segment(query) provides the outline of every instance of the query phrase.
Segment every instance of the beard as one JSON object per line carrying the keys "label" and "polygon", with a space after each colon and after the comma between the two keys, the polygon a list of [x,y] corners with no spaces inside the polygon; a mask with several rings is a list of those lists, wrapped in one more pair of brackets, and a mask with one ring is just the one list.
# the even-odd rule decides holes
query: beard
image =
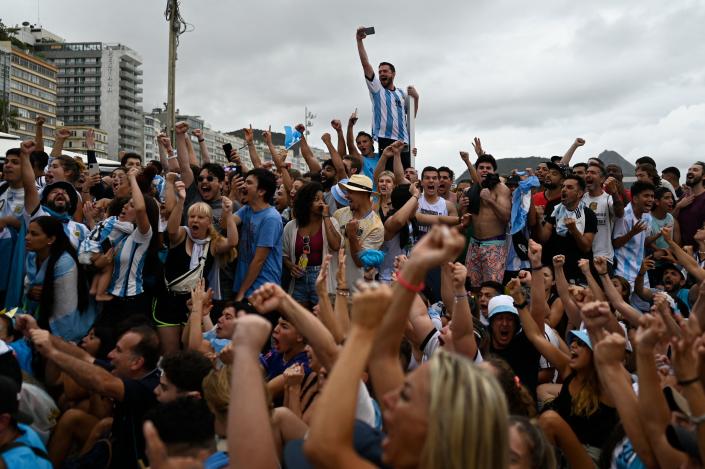
{"label": "beard", "polygon": [[556,184],[552,182],[543,182],[543,187],[549,190],[553,190],[557,188],[558,188],[558,184]]}
{"label": "beard", "polygon": [[702,176],[697,177],[697,176],[689,180],[690,179],[686,179],[686,185],[691,188],[696,186],[702,182],[703,178]]}
{"label": "beard", "polygon": [[53,200],[47,203],[48,208],[55,212],[60,213],[66,213],[68,210],[68,203],[64,202],[63,205],[57,206]]}

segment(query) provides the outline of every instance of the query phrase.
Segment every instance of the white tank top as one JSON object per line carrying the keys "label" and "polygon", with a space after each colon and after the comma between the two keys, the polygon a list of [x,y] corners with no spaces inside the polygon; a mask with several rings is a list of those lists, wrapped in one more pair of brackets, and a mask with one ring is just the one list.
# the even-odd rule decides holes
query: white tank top
{"label": "white tank top", "polygon": [[[438,199],[435,203],[431,204],[426,200],[425,195],[419,198],[418,208],[417,212],[420,213],[439,216],[440,215],[448,215],[446,200],[440,197]],[[423,225],[419,224],[419,232],[425,233],[429,231],[430,227],[429,225]]]}

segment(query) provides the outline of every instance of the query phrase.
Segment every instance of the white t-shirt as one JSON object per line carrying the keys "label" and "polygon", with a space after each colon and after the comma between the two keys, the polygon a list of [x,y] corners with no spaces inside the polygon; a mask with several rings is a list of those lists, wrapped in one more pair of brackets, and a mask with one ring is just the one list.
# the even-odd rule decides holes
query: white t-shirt
{"label": "white t-shirt", "polygon": [[[426,199],[425,195],[419,197],[417,213],[419,213],[437,216],[444,216],[448,215],[447,201],[439,196],[437,202],[431,203]],[[425,225],[419,224],[419,232],[426,233],[430,230],[430,225]]]}
{"label": "white t-shirt", "polygon": [[596,197],[592,197],[586,192],[583,197],[583,202],[595,213],[597,220],[597,230],[593,242],[592,249],[594,257],[601,256],[606,257],[611,263],[614,256],[614,252],[612,244],[612,235],[615,219],[612,196],[604,192],[600,195]]}

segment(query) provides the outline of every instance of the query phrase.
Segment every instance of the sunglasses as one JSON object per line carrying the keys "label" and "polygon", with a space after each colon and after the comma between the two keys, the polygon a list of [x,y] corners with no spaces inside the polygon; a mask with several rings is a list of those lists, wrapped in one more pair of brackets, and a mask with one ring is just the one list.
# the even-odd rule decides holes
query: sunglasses
{"label": "sunglasses", "polygon": [[210,176],[199,176],[198,178],[198,182],[202,182],[207,180],[208,182],[212,182],[216,179],[214,176],[208,175]]}
{"label": "sunglasses", "polygon": [[303,239],[303,253],[307,255],[311,253],[310,242],[310,237],[308,236],[304,236]]}

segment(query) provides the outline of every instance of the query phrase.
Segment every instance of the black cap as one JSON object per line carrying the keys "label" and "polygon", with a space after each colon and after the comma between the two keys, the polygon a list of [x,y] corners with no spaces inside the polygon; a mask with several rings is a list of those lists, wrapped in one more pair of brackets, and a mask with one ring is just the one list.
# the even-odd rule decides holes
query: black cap
{"label": "black cap", "polygon": [[559,164],[552,161],[546,163],[548,169],[551,170],[555,170],[559,172],[563,178],[564,178],[570,174],[570,170],[568,166]]}
{"label": "black cap", "polygon": [[67,182],[63,181],[58,181],[53,183],[46,186],[45,187],[42,193],[41,202],[42,205],[46,205],[48,197],[52,190],[59,188],[65,190],[68,195],[70,207],[69,206],[66,213],[73,213],[77,206],[78,199],[78,195],[73,185]]}

